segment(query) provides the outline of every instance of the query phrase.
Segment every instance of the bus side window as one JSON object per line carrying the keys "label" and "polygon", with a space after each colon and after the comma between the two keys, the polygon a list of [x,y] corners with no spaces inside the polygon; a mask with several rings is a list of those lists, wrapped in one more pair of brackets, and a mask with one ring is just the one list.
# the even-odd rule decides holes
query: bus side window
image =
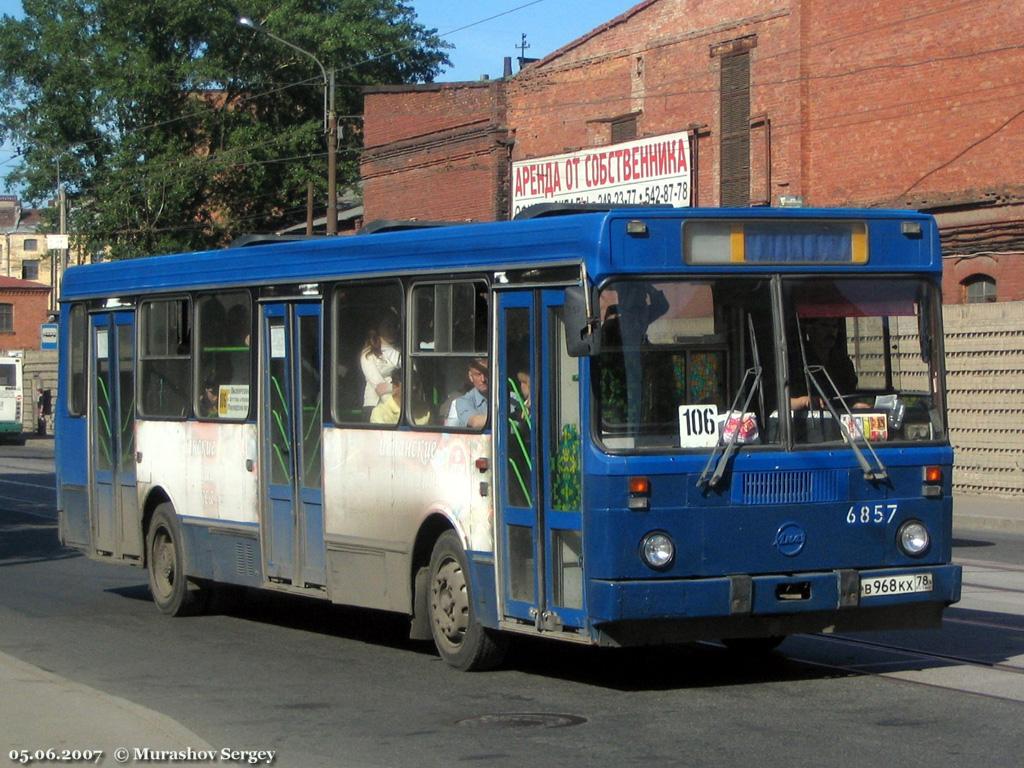
{"label": "bus side window", "polygon": [[252,311],[249,293],[240,291],[200,297],[197,302],[197,319],[196,323],[198,346],[197,377],[198,381],[196,411],[201,418],[220,418],[243,419],[249,415],[250,396]]}
{"label": "bus side window", "polygon": [[142,416],[183,418],[189,414],[191,401],[191,328],[188,298],[176,298],[143,302],[141,309],[141,347],[139,357]]}
{"label": "bus side window", "polygon": [[[480,421],[479,415],[488,413],[489,384],[488,341],[488,287],[483,281],[460,281],[456,282],[421,283],[413,286],[412,299],[410,366],[410,390],[420,398],[424,411],[430,411],[429,425],[459,428],[482,429],[487,420]],[[462,398],[462,406],[455,405]]]}
{"label": "bus side window", "polygon": [[86,352],[88,348],[88,332],[86,307],[82,304],[74,304],[70,310],[69,323],[69,337],[68,346],[69,352],[68,385],[68,413],[73,416],[84,416],[86,406]]}
{"label": "bus side window", "polygon": [[399,282],[338,285],[334,295],[334,419],[339,424],[368,424],[374,408],[392,396],[392,374],[403,367],[403,293]]}

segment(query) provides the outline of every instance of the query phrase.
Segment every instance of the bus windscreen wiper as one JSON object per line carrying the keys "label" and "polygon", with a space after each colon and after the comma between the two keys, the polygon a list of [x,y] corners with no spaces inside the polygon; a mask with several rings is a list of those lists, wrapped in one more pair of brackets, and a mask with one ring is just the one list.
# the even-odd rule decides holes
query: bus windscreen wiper
{"label": "bus windscreen wiper", "polygon": [[[823,375],[835,397],[842,405],[852,425],[857,423],[850,409],[832,378],[823,365],[808,365],[802,327],[797,317],[798,337],[804,376],[808,384],[808,394],[810,402],[810,384],[816,390],[821,401],[830,413],[831,417],[838,426],[843,437],[854,453],[865,479],[871,481],[882,481],[888,478],[887,469],[873,448],[863,429],[858,429],[860,436],[877,466],[872,467],[856,443],[856,439],[839,415],[832,403],[831,397],[826,394],[818,379],[817,374]],[[812,404],[808,401],[808,412]]]}
{"label": "bus windscreen wiper", "polygon": [[854,415],[839,392],[833,380],[824,366],[816,365],[808,365],[805,358],[804,363],[804,372],[840,430],[845,440],[853,451],[866,479],[870,481],[882,481],[888,478],[887,469],[874,449],[863,429],[857,430],[876,466],[872,467],[856,443],[856,438],[841,418],[836,409],[818,381],[817,374],[822,374],[835,394],[835,398],[842,404],[851,424],[857,424]]}
{"label": "bus windscreen wiper", "polygon": [[[741,421],[748,409],[756,390],[761,392],[761,403],[763,415],[763,390],[761,386],[762,370],[752,319],[748,314],[748,324],[754,365],[746,370],[740,386],[726,415],[723,424],[723,434],[730,418],[735,417]],[[721,441],[717,442],[697,481],[697,486],[702,489],[707,486],[716,487],[724,474],[730,458],[735,451],[740,433],[739,423],[728,439],[727,444],[723,446]],[[737,412],[736,405],[746,390],[748,380],[752,380],[743,403],[743,408]],[[714,470],[709,479],[708,475],[713,463]]]}

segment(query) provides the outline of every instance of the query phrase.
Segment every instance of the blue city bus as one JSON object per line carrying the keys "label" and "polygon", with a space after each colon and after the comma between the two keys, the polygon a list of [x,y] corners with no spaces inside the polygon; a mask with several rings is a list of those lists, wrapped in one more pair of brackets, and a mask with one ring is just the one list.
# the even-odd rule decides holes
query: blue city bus
{"label": "blue city bus", "polygon": [[155,604],[168,615],[200,611],[219,584],[267,589],[408,615],[413,638],[433,639],[442,658],[460,670],[493,667],[517,634],[611,647],[718,640],[733,648],[764,652],[792,633],[938,627],[944,609],[960,597],[961,570],[951,563],[951,464],[944,390],[940,239],[933,218],[909,211],[634,208],[187,253],[70,268],[63,281],[56,457],[61,541],[95,559],[146,568]]}

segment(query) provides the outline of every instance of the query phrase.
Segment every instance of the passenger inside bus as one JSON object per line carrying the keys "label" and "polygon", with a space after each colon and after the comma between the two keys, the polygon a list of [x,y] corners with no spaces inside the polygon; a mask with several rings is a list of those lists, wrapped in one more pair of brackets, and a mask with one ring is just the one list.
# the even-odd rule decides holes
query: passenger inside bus
{"label": "passenger inside bus", "polygon": [[468,367],[468,376],[471,386],[467,392],[453,401],[451,405],[445,422],[445,426],[466,427],[473,429],[481,429],[486,425],[488,405],[488,361],[484,358],[473,358]]}
{"label": "passenger inside bus", "polygon": [[367,420],[376,406],[382,403],[384,398],[392,392],[392,374],[401,365],[401,353],[398,340],[400,336],[398,317],[389,310],[376,325],[368,331],[365,344],[360,353],[360,364],[365,380],[363,407]]}
{"label": "passenger inside bus", "polygon": [[370,422],[376,424],[398,424],[401,414],[402,392],[402,372],[401,368],[395,368],[391,373],[391,391],[382,397],[379,402],[372,410],[370,417]]}
{"label": "passenger inside bus", "polygon": [[200,402],[200,416],[206,418],[216,418],[219,414],[218,406],[219,400],[218,390],[219,388],[213,380],[205,380],[203,386]]}

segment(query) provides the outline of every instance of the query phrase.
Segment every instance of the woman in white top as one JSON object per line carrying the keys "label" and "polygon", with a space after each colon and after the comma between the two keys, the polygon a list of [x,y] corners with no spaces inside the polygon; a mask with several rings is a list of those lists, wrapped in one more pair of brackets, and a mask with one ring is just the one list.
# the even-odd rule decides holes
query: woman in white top
{"label": "woman in white top", "polygon": [[388,313],[380,322],[376,328],[369,331],[365,345],[360,354],[360,364],[366,383],[364,391],[363,406],[367,418],[374,407],[378,405],[392,391],[391,376],[394,370],[400,367],[401,353],[398,343],[399,328],[397,318]]}

